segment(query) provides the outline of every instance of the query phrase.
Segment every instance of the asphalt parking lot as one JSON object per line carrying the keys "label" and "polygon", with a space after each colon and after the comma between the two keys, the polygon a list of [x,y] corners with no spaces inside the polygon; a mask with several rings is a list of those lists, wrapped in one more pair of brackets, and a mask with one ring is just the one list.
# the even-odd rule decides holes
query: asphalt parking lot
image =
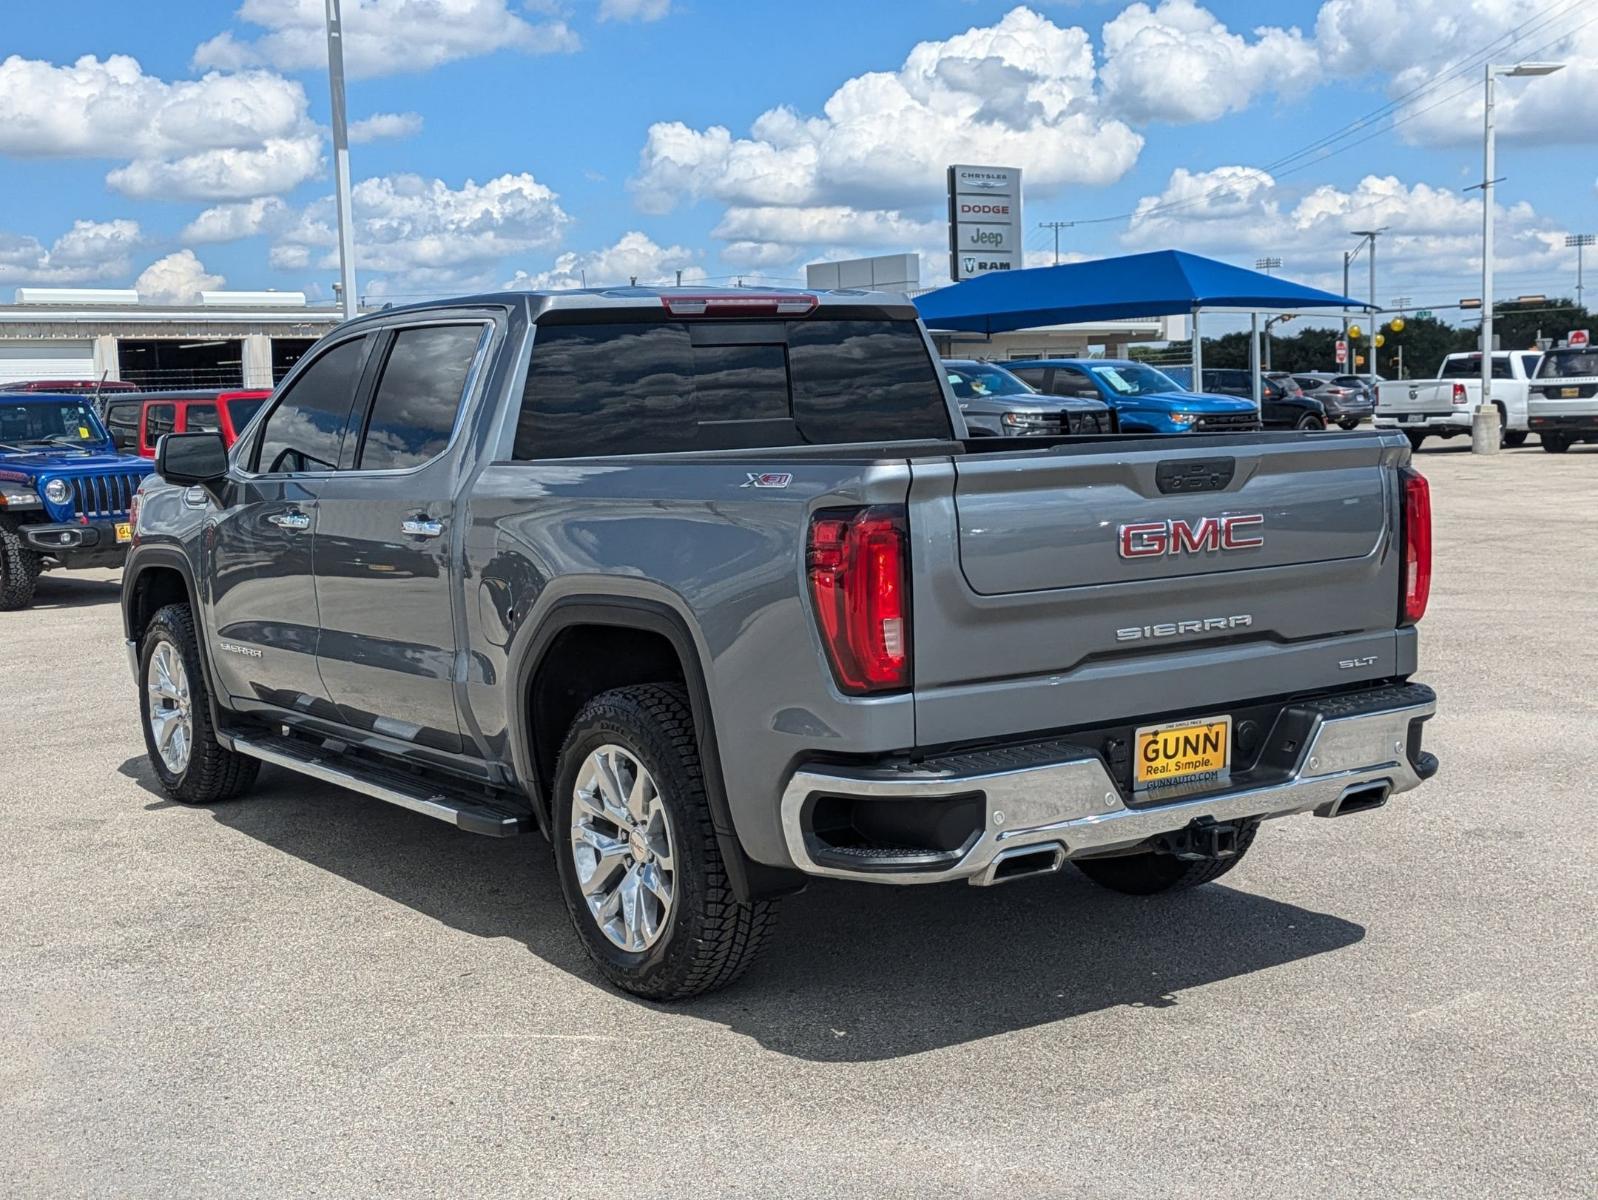
{"label": "asphalt parking lot", "polygon": [[1368,816],[1275,822],[1226,881],[1179,897],[1133,899],[1098,890],[1075,872],[1001,888],[887,889],[825,883],[790,901],[766,958],[733,990],[669,1009],[638,1002],[597,984],[569,927],[541,839],[482,840],[408,812],[268,768],[253,797],[203,810],[166,802],[147,768],[120,637],[115,573],[46,577],[32,612],[0,614],[0,688],[9,714],[0,748],[0,815],[5,831],[0,958],[0,1191],[9,1196],[1162,1196],[1590,1196],[1598,1169],[1598,938],[1593,778],[1598,772],[1598,695],[1591,627],[1598,591],[1598,447],[1472,456],[1458,439],[1417,456],[1433,485],[1438,567],[1419,674],[1441,694],[1427,744],[1443,761],[1436,781]]}

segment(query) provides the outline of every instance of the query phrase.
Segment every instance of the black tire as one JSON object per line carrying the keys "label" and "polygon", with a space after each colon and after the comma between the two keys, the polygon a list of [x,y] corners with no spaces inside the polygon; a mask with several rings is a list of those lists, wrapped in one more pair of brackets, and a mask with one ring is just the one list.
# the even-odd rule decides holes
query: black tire
{"label": "black tire", "polygon": [[1254,842],[1259,826],[1257,822],[1243,827],[1239,834],[1236,854],[1228,858],[1211,860],[1183,860],[1171,855],[1144,853],[1108,858],[1073,860],[1075,866],[1096,883],[1108,889],[1130,895],[1146,895],[1190,889],[1212,881],[1224,875],[1240,862]]}
{"label": "black tire", "polygon": [[1426,436],[1425,434],[1416,432],[1407,432],[1406,436],[1412,448],[1412,452],[1418,452],[1421,448]]}
{"label": "black tire", "polygon": [[1544,451],[1557,454],[1566,452],[1570,447],[1571,441],[1566,435],[1545,433],[1540,435],[1541,446]]}
{"label": "black tire", "polygon": [[[208,687],[198,649],[194,621],[188,604],[172,604],[159,609],[144,629],[140,643],[139,710],[149,761],[163,790],[179,803],[201,805],[235,798],[248,790],[256,779],[261,761],[229,750],[217,742],[211,716]],[[169,770],[157,748],[150,720],[150,694],[145,682],[149,678],[150,662],[159,644],[171,643],[181,656],[191,698],[189,711],[192,731],[192,744],[186,766],[179,775]]]}
{"label": "black tire", "polygon": [[1341,428],[1346,431],[1351,431],[1357,428],[1359,424],[1358,419],[1345,419],[1338,422]]}
{"label": "black tire", "polygon": [[[693,722],[686,694],[680,686],[649,684],[621,688],[596,696],[576,715],[558,760],[553,804],[555,853],[561,886],[574,926],[587,953],[610,983],[623,990],[653,1001],[679,1000],[722,988],[739,978],[752,963],[775,925],[775,901],[740,902],[733,894],[712,823]],[[658,939],[639,952],[624,950],[603,933],[580,890],[570,839],[577,777],[589,754],[608,743],[631,753],[655,780],[670,833],[673,861],[673,898]]]}
{"label": "black tire", "polygon": [[1320,431],[1326,428],[1325,420],[1312,413],[1307,413],[1300,417],[1294,428],[1301,431]]}
{"label": "black tire", "polygon": [[1503,445],[1508,448],[1519,448],[1527,442],[1529,432],[1525,430],[1506,430],[1503,436]]}
{"label": "black tire", "polygon": [[26,547],[17,529],[5,520],[0,520],[0,611],[14,611],[28,608],[33,600],[37,578],[41,569],[40,556]]}

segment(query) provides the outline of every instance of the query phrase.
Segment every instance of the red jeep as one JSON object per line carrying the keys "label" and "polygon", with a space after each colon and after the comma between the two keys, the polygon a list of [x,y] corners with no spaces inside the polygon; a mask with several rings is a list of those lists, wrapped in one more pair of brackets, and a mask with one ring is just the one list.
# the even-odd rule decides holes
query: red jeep
{"label": "red jeep", "polygon": [[166,433],[209,431],[221,432],[227,446],[232,445],[240,432],[271,394],[270,390],[253,389],[249,390],[195,390],[164,392],[145,392],[125,397],[118,396],[105,402],[105,421],[118,449],[154,459],[159,438]]}

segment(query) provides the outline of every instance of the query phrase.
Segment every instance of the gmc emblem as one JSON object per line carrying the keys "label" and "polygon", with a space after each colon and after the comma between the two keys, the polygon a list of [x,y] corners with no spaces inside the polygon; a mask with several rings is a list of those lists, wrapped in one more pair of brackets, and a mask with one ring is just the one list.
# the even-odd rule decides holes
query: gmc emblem
{"label": "gmc emblem", "polygon": [[1262,513],[1221,517],[1205,517],[1195,521],[1175,520],[1126,524],[1119,527],[1118,539],[1120,556],[1127,559],[1194,553],[1232,551],[1257,548],[1265,544],[1262,536],[1248,536],[1244,531],[1264,524]]}

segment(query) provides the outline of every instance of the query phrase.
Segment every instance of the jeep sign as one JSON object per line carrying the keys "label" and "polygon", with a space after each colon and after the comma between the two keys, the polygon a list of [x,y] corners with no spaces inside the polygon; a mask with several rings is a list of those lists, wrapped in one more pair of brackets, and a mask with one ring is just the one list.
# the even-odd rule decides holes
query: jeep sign
{"label": "jeep sign", "polygon": [[951,276],[955,281],[1022,266],[1021,205],[1021,170],[1017,168],[953,165],[947,170],[951,261]]}

